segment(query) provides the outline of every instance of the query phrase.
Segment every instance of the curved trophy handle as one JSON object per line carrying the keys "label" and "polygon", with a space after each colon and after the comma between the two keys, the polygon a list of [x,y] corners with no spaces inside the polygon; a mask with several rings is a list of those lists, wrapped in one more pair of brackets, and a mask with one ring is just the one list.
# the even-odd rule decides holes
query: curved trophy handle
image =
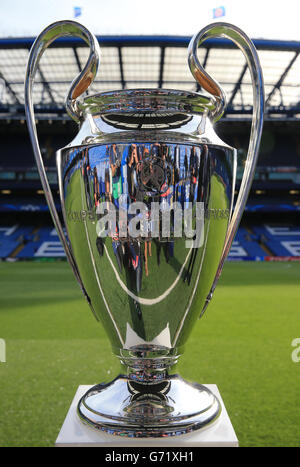
{"label": "curved trophy handle", "polygon": [[26,72],[25,81],[25,109],[27,124],[37,166],[42,185],[52,218],[60,239],[64,248],[68,260],[72,268],[76,278],[86,298],[90,301],[81,279],[73,254],[64,234],[63,228],[56,208],[48,181],[44,165],[39,146],[35,121],[34,110],[32,96],[33,83],[40,59],[48,46],[56,39],[63,36],[76,36],[81,38],[90,45],[90,52],[88,60],[82,72],[76,77],[72,83],[66,99],[66,108],[70,116],[76,121],[80,121],[80,114],[77,109],[76,104],[76,99],[87,89],[94,79],[97,71],[99,61],[100,51],[99,45],[95,37],[83,26],[77,22],[69,21],[59,21],[48,26],[36,39],[30,51]]}
{"label": "curved trophy handle", "polygon": [[189,56],[188,58],[190,69],[194,77],[204,89],[213,95],[217,101],[217,106],[213,117],[214,121],[218,120],[224,112],[226,104],[225,94],[218,82],[213,79],[201,66],[197,57],[197,50],[199,45],[209,38],[223,37],[232,41],[240,48],[244,55],[251,73],[253,94],[253,111],[251,131],[247,156],[242,180],[234,211],[230,220],[220,261],[212,287],[200,316],[203,314],[211,298],[222,270],[224,262],[229,252],[244,210],[247,200],[254,175],[262,132],[264,111],[264,84],[262,71],[257,52],[253,43],[247,35],[236,26],[226,23],[219,22],[211,24],[204,28],[191,39],[188,50]]}

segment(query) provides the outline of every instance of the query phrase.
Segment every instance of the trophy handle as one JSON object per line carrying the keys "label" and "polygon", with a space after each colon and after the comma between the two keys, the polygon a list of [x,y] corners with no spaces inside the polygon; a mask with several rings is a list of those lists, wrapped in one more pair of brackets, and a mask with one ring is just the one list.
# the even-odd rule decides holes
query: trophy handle
{"label": "trophy handle", "polygon": [[262,71],[257,52],[252,41],[244,32],[234,25],[220,22],[211,24],[205,27],[191,39],[188,50],[188,60],[191,72],[196,80],[202,87],[216,98],[217,102],[215,113],[213,115],[213,120],[216,121],[221,117],[225,109],[226,103],[226,99],[225,94],[218,82],[213,79],[204,69],[199,62],[197,55],[198,46],[203,43],[206,39],[219,37],[229,39],[232,41],[240,48],[244,55],[251,73],[253,96],[253,110],[251,131],[247,156],[242,181],[234,210],[230,220],[220,261],[212,287],[200,316],[203,314],[211,298],[223,268],[224,262],[229,252],[243,213],[247,200],[254,175],[262,132],[264,112],[264,84]]}
{"label": "trophy handle", "polygon": [[44,192],[54,224],[66,254],[67,258],[77,280],[83,292],[89,303],[91,303],[82,281],[71,248],[65,236],[53,198],[47,177],[39,145],[37,134],[32,96],[33,83],[40,60],[44,52],[51,43],[56,39],[63,36],[74,36],[82,38],[90,47],[90,53],[86,64],[82,72],[76,77],[72,83],[66,98],[66,108],[69,115],[76,121],[80,121],[80,114],[77,108],[76,99],[87,89],[94,79],[97,71],[99,61],[100,51],[99,45],[95,37],[85,27],[78,23],[73,21],[59,21],[50,25],[42,31],[35,41],[30,51],[28,61],[25,78],[25,109],[27,124],[35,158],[39,174]]}

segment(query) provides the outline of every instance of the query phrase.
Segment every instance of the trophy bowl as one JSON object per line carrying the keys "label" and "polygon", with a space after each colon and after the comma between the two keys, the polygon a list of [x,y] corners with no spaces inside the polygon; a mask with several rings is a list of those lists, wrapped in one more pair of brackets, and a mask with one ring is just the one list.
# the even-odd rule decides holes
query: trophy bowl
{"label": "trophy bowl", "polygon": [[[189,65],[193,75],[206,94],[167,89],[142,89],[113,91],[80,98],[96,76],[100,53],[98,41],[84,26],[72,21],[60,21],[48,26],[36,40],[30,52],[25,83],[25,105],[28,127],[39,172],[52,217],[76,278],[96,318],[105,329],[113,350],[121,365],[120,374],[111,383],[94,385],[79,401],[78,414],[81,420],[95,428],[113,434],[132,437],[163,437],[183,434],[204,427],[217,420],[221,410],[220,403],[212,392],[201,384],[187,382],[176,372],[176,365],[196,321],[204,312],[212,296],[243,212],[254,173],[262,130],[264,97],[262,73],[256,51],[250,39],[238,27],[224,23],[208,25],[192,38],[189,48]],[[79,132],[71,143],[57,152],[57,166],[61,206],[66,232],[66,237],[55,206],[46,175],[36,133],[32,100],[32,88],[37,65],[43,53],[53,40],[63,35],[73,35],[83,38],[90,46],[90,54],[85,68],[73,82],[66,100],[66,107],[70,116],[79,123]],[[218,83],[202,68],[197,57],[197,48],[205,40],[212,37],[223,37],[233,40],[244,53],[252,75],[254,106],[249,148],[242,182],[234,207],[234,200],[237,160],[236,150],[221,141],[212,126],[223,114],[226,104],[225,94]]]}

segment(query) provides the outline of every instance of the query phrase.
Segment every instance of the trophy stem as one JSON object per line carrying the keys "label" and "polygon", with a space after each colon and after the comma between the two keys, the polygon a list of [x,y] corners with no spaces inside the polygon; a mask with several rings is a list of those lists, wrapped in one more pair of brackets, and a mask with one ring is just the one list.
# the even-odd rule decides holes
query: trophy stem
{"label": "trophy stem", "polygon": [[168,380],[169,376],[174,373],[180,355],[177,348],[169,349],[162,346],[145,345],[143,346],[136,346],[130,350],[122,349],[118,355],[121,365],[124,369],[128,379],[132,383],[136,382],[141,384],[152,385]]}

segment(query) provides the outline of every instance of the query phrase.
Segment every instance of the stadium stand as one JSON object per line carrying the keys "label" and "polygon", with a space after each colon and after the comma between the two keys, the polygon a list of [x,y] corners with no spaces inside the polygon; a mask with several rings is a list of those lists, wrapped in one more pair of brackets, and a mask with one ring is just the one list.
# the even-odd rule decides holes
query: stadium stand
{"label": "stadium stand", "polygon": [[[300,201],[300,99],[298,83],[300,74],[300,43],[264,40],[255,40],[264,71],[266,95],[266,117],[258,165],[243,220],[231,249],[229,259],[300,259],[300,225],[299,221]],[[36,169],[25,123],[24,106],[24,87],[23,83],[28,52],[34,38],[0,39],[0,131],[2,155],[0,163],[0,259],[20,260],[24,259],[61,258],[65,257],[51,220]],[[103,53],[99,74],[89,93],[118,89],[141,88],[171,88],[195,91],[201,91],[192,78],[187,66],[186,50],[190,37],[156,37],[140,36],[112,37],[106,36],[99,38]],[[46,53],[40,64],[39,77],[34,93],[36,116],[41,149],[58,210],[59,206],[57,179],[55,164],[55,151],[71,142],[77,132],[77,126],[69,119],[64,108],[64,97],[71,81],[84,65],[88,51],[83,41],[69,38],[57,41]],[[225,114],[216,127],[216,131],[224,141],[238,149],[238,162],[237,191],[239,187],[248,143],[252,108],[252,95],[250,77],[240,51],[235,49],[231,43],[221,40],[207,40],[199,52],[206,68],[220,83],[227,93],[228,106]]]}
{"label": "stadium stand", "polygon": [[21,227],[17,225],[6,226],[0,227],[0,257],[3,258],[12,256],[17,249],[23,244],[31,239],[31,233],[34,227]]}
{"label": "stadium stand", "polygon": [[274,226],[264,225],[262,226],[254,226],[253,231],[256,235],[257,239],[265,244],[265,246],[269,249],[273,256],[300,256],[300,227],[290,226]]}
{"label": "stadium stand", "polygon": [[[240,227],[234,241],[229,255],[229,259],[255,259],[260,260],[273,257],[296,258],[300,257],[300,226],[256,225],[246,226],[248,227]],[[0,227],[0,258],[21,259],[54,258],[65,258],[65,254],[55,229],[50,225],[37,228],[32,224],[31,226],[21,227],[17,225],[4,226]]]}
{"label": "stadium stand", "polygon": [[230,254],[229,254],[231,258],[236,257],[258,257],[265,256],[266,252],[261,246],[259,242],[257,242],[252,233],[247,230],[243,227],[240,227],[237,233],[231,249]]}
{"label": "stadium stand", "polygon": [[44,227],[39,229],[32,235],[30,240],[24,244],[23,248],[16,254],[16,258],[23,258],[25,259],[47,257],[62,258],[66,257],[62,246],[59,240],[56,230],[52,227]]}

